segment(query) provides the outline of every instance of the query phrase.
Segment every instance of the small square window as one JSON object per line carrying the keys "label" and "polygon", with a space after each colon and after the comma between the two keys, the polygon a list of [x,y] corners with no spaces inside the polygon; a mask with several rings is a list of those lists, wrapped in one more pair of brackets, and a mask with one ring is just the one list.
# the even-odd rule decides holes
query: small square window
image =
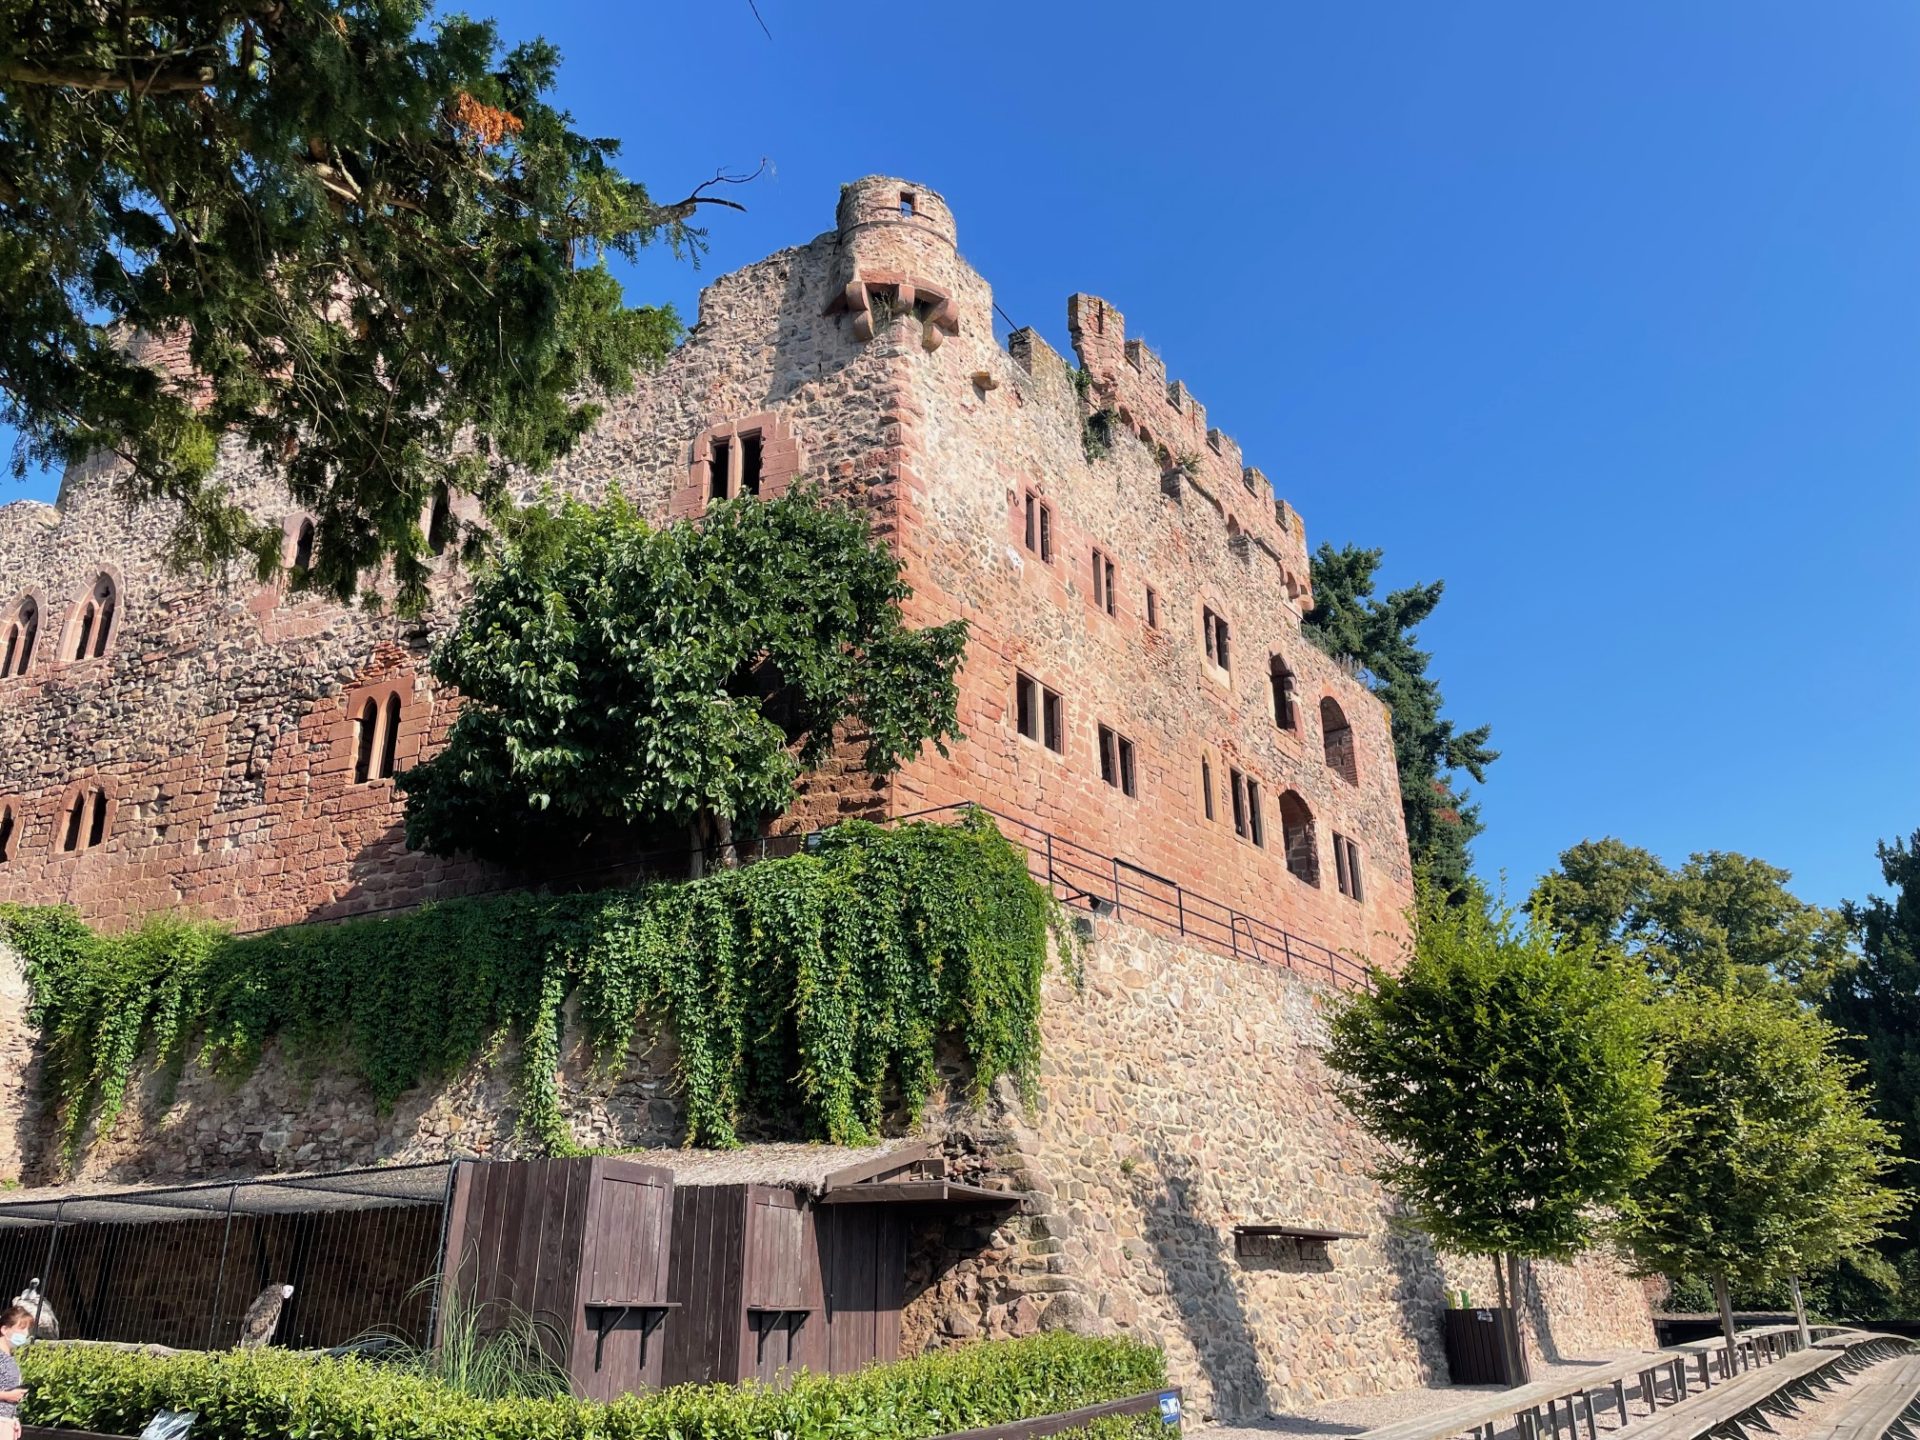
{"label": "small square window", "polygon": [[1114,586],[1115,576],[1115,565],[1099,548],[1092,550],[1092,594],[1094,606],[1112,616],[1118,612]]}
{"label": "small square window", "polygon": [[1064,753],[1064,731],[1061,697],[1027,674],[1016,672],[1016,728],[1021,735],[1059,753]]}
{"label": "small square window", "polygon": [[1227,620],[1210,608],[1203,608],[1203,642],[1208,660],[1223,670],[1230,670],[1230,651],[1229,628]]}
{"label": "small square window", "polygon": [[1132,742],[1109,727],[1102,725],[1098,730],[1100,767],[1103,781],[1130,796],[1137,795],[1135,748]]}
{"label": "small square window", "polygon": [[899,212],[902,217],[912,217],[916,215],[916,195],[912,192],[902,192],[899,201]]}
{"label": "small square window", "polygon": [[1029,491],[1025,494],[1023,543],[1026,549],[1035,554],[1045,563],[1051,563],[1053,558],[1051,507],[1034,492]]}

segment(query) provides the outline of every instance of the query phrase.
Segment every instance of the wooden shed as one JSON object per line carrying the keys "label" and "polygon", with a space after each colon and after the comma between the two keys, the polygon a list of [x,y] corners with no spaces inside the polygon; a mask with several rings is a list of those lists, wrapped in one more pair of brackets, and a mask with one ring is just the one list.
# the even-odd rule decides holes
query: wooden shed
{"label": "wooden shed", "polygon": [[664,1383],[773,1380],[796,1368],[839,1374],[899,1356],[910,1219],[930,1207],[1013,1207],[1019,1196],[949,1180],[942,1160],[927,1144],[893,1144],[857,1150],[795,1145],[757,1146],[729,1152],[675,1152],[647,1157],[674,1169],[674,1239],[667,1294],[676,1307],[669,1320]]}
{"label": "wooden shed", "polygon": [[668,1262],[673,1234],[673,1175],[665,1169],[613,1156],[492,1163],[462,1162],[455,1173],[444,1260],[455,1291],[469,1306],[511,1306],[534,1319],[559,1346],[576,1394],[599,1400],[661,1385],[665,1325],[673,1304],[667,1293]]}

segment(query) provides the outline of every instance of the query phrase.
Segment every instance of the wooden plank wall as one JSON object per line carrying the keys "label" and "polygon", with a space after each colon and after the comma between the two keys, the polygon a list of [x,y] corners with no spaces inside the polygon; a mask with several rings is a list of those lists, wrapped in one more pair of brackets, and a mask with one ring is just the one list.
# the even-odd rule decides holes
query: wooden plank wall
{"label": "wooden plank wall", "polygon": [[534,1160],[505,1163],[467,1162],[460,1167],[448,1235],[447,1265],[458,1277],[454,1288],[466,1305],[482,1308],[510,1306],[534,1319],[555,1359],[573,1369],[577,1343],[580,1253],[591,1175],[590,1165],[582,1160]]}
{"label": "wooden plank wall", "polygon": [[[677,1317],[639,1309],[605,1315],[591,1309],[599,1300],[628,1305],[667,1301],[675,1186],[670,1171],[609,1157],[591,1159],[591,1183],[580,1258],[581,1279],[573,1367],[578,1395],[603,1400],[661,1385],[665,1353]],[[589,1323],[604,1319],[613,1323],[602,1342]]]}
{"label": "wooden plank wall", "polygon": [[906,1227],[899,1209],[891,1204],[822,1206],[815,1213],[824,1280],[828,1327],[828,1370],[844,1374],[876,1361],[898,1359],[905,1279]]}
{"label": "wooden plank wall", "polygon": [[669,1299],[679,1304],[668,1320],[663,1384],[733,1381],[740,1378],[745,1226],[748,1187],[741,1185],[678,1187],[673,1193],[672,1245],[668,1284]]}
{"label": "wooden plank wall", "polygon": [[740,1340],[743,1376],[774,1382],[801,1366],[818,1372],[827,1369],[829,1348],[815,1207],[803,1204],[794,1191],[779,1187],[755,1186],[749,1188],[743,1285],[745,1299]]}

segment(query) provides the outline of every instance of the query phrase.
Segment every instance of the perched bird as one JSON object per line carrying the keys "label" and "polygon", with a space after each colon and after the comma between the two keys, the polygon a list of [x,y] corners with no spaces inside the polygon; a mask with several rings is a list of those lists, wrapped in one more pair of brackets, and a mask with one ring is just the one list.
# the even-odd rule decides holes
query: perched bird
{"label": "perched bird", "polygon": [[33,1332],[35,1339],[54,1340],[59,1339],[59,1326],[53,1309],[41,1292],[41,1277],[33,1277],[20,1294],[15,1297],[13,1303],[26,1309],[36,1317]]}
{"label": "perched bird", "polygon": [[294,1288],[291,1284],[269,1284],[249,1307],[241,1321],[236,1348],[249,1349],[264,1347],[271,1341],[281,1316],[285,1302],[294,1294]]}

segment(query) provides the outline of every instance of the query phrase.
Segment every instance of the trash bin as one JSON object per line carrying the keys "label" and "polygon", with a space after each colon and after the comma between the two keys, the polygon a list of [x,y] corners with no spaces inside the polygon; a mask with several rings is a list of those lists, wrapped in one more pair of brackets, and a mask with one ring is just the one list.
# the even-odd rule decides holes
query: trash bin
{"label": "trash bin", "polygon": [[1514,1313],[1509,1308],[1448,1308],[1444,1313],[1444,1345],[1453,1384],[1496,1384],[1512,1386],[1524,1383],[1526,1375],[1513,1373],[1511,1338],[1515,1333]]}

